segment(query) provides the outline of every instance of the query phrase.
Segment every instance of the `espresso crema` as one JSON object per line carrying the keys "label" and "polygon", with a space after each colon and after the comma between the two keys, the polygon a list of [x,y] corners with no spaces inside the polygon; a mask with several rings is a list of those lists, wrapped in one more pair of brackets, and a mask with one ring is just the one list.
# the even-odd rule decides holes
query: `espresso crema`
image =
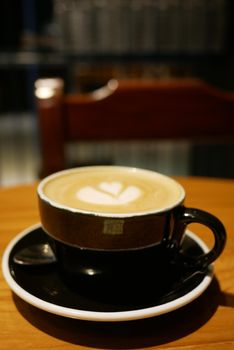
{"label": "espresso crema", "polygon": [[55,174],[42,181],[39,187],[39,195],[43,195],[47,201],[53,201],[55,205],[62,206],[87,212],[103,214],[107,213],[123,215],[149,213],[164,210],[172,207],[184,199],[184,192],[182,187],[172,179],[160,174],[150,171],[126,167],[110,166],[93,167],[95,166],[73,169]]}

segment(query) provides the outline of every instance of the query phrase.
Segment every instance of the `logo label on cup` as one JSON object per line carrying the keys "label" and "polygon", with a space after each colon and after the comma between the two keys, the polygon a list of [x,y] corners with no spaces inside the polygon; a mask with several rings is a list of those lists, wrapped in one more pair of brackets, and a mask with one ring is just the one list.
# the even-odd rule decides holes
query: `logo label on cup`
{"label": "logo label on cup", "polygon": [[112,235],[119,235],[123,234],[124,220],[118,220],[108,219],[104,221],[103,233],[105,234]]}

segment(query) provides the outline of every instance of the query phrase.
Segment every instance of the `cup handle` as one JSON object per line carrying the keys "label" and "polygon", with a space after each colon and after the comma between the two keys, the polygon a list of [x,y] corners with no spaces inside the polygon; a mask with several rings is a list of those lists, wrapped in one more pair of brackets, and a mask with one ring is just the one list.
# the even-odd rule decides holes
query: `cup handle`
{"label": "cup handle", "polygon": [[205,211],[198,209],[193,208],[179,207],[175,214],[175,221],[173,233],[170,247],[178,251],[182,239],[186,228],[189,224],[194,223],[199,223],[203,225],[208,227],[212,232],[215,240],[213,248],[209,252],[205,253],[200,256],[196,257],[189,256],[181,253],[187,263],[191,266],[201,269],[205,268],[217,259],[222,252],[224,248],[226,240],[226,232],[224,227],[220,220],[213,215]]}

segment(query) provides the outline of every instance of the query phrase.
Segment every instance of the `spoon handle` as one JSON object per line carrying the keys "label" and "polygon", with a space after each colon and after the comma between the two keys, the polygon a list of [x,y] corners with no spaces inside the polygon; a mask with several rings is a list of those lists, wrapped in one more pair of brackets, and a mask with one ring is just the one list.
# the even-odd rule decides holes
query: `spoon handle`
{"label": "spoon handle", "polygon": [[36,265],[44,265],[54,263],[56,262],[56,258],[49,244],[45,243],[41,243],[43,244],[37,244],[24,248],[15,254],[13,258],[14,263],[18,264],[19,265],[25,265],[29,266]]}

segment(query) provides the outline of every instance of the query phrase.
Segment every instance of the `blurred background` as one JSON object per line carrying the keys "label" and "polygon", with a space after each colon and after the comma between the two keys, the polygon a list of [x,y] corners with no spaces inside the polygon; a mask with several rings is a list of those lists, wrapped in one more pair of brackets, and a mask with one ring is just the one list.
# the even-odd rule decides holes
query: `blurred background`
{"label": "blurred background", "polygon": [[[67,92],[76,91],[83,93],[91,91],[104,85],[112,78],[121,79],[167,79],[191,77],[199,78],[224,91],[234,92],[234,2],[229,0],[49,0],[1,0],[0,10],[0,185],[8,185],[29,182],[39,178],[40,160],[40,147],[34,95],[34,81],[42,77],[60,77],[64,79]],[[224,144],[199,145],[187,140],[174,142],[170,140],[163,141],[151,140],[147,142],[113,142],[110,147],[109,142],[87,143],[79,143],[71,157],[71,164],[75,163],[72,158],[79,154],[80,163],[115,164],[137,166],[159,171],[169,175],[188,175],[234,177],[234,147],[232,143]],[[195,155],[196,167],[190,165],[191,149]],[[207,165],[207,158],[212,161]]]}

